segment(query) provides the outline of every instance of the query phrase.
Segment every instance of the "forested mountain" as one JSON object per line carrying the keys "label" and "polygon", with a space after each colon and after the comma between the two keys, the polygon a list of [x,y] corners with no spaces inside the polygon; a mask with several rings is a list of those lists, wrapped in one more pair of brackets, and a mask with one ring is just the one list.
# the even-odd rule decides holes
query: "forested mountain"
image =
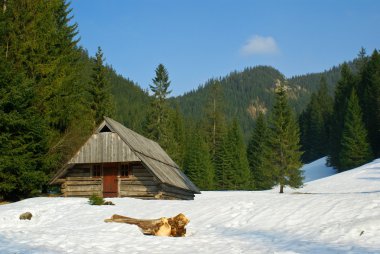
{"label": "forested mountain", "polygon": [[[272,107],[274,98],[273,89],[276,80],[284,81],[285,77],[280,71],[268,66],[258,66],[247,68],[240,72],[235,71],[226,76],[215,79],[211,79],[196,89],[177,97],[170,98],[170,102],[173,107],[178,105],[185,118],[200,120],[207,114],[207,108],[210,107],[210,101],[213,96],[212,84],[216,83],[220,84],[220,95],[222,103],[220,110],[224,115],[227,121],[232,121],[236,116],[243,131],[245,141],[247,141],[250,134],[256,118],[259,112],[265,112]],[[136,131],[141,131],[147,108],[146,106],[151,102],[148,93],[134,83],[134,82],[119,75],[111,68],[109,68],[109,77],[115,101],[116,109],[116,114],[115,118]],[[322,77],[325,77],[329,92],[332,96],[336,84],[340,78],[341,64],[323,72],[295,76],[287,79],[287,86],[290,91],[289,102],[298,115],[305,109],[310,99],[311,94],[317,91]],[[350,69],[356,72],[355,60],[348,63]]]}
{"label": "forested mountain", "polygon": [[[251,132],[254,122],[259,112],[265,112],[272,107],[274,96],[273,89],[276,80],[284,81],[286,77],[277,70],[268,66],[258,66],[247,68],[241,72],[235,71],[225,77],[216,79],[211,79],[199,88],[172,99],[173,101],[177,101],[184,116],[194,119],[201,119],[209,106],[209,101],[213,94],[212,84],[216,82],[220,84],[220,91],[223,103],[220,110],[224,113],[227,121],[231,121],[236,116],[243,131],[246,142]],[[340,72],[341,66],[337,66],[323,72],[291,77],[287,81],[287,87],[289,95],[289,103],[299,115],[305,109],[312,93],[318,89],[322,77],[325,77],[330,92],[332,95],[335,85],[340,77]],[[349,66],[354,70],[354,64],[350,61]]]}

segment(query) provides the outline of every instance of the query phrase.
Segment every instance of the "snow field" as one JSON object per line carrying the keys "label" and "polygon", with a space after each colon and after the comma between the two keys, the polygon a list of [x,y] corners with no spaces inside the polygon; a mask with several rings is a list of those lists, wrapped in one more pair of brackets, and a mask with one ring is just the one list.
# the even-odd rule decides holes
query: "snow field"
{"label": "snow field", "polygon": [[[254,192],[236,191],[204,192],[193,201],[151,201],[126,198],[116,198],[110,199],[116,206],[89,206],[86,198],[35,198],[0,206],[0,253],[172,253],[380,253],[380,159],[353,170],[307,183],[304,188],[296,190],[286,189],[283,195],[278,194],[277,190]],[[182,211],[190,220],[185,238],[175,238],[144,236],[136,226],[116,223],[104,223],[103,221],[114,213],[139,218],[154,218],[174,216]],[[31,221],[19,221],[19,214],[29,211],[34,215]]]}

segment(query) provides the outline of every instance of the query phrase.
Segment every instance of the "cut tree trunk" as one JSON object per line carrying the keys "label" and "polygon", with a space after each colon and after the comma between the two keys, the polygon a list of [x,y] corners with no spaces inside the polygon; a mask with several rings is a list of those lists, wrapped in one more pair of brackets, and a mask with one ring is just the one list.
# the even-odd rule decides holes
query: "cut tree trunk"
{"label": "cut tree trunk", "polygon": [[189,219],[181,213],[174,217],[170,218],[163,217],[158,219],[145,220],[133,218],[115,214],[109,219],[105,219],[105,222],[110,222],[125,223],[130,224],[137,225],[145,235],[166,236],[178,237],[182,237],[186,235],[186,230],[185,226],[189,223]]}

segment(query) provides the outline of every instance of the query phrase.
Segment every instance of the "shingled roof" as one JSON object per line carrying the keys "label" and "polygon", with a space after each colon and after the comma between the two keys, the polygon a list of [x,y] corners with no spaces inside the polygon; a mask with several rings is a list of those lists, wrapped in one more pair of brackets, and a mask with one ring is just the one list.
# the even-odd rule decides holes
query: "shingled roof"
{"label": "shingled roof", "polygon": [[[107,127],[110,131],[119,135],[122,140],[142,162],[145,166],[160,182],[197,193],[200,193],[199,189],[194,185],[180,169],[178,165],[172,160],[159,144],[127,128],[118,122],[108,117],[104,117],[104,121],[100,125],[94,134],[100,133],[103,128]],[[58,178],[65,174],[65,172],[72,166],[70,160],[52,179],[50,183],[54,184]]]}

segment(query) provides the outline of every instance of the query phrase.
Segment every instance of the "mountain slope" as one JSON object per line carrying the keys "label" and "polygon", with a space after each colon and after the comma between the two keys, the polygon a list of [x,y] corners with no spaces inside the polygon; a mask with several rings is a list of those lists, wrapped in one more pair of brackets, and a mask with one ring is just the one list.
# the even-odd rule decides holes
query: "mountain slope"
{"label": "mountain slope", "polygon": [[[204,117],[206,110],[212,96],[212,85],[214,81],[219,81],[221,85],[221,99],[222,103],[221,108],[227,120],[232,121],[236,116],[244,133],[245,141],[250,135],[258,109],[266,111],[271,108],[274,100],[273,89],[276,80],[285,81],[284,75],[274,68],[267,66],[248,67],[241,72],[235,71],[226,76],[215,79],[211,79],[203,85],[181,96],[170,98],[170,102],[174,107],[178,104],[185,117],[192,119],[199,120]],[[114,96],[117,110],[116,119],[120,121],[124,124],[138,131],[141,130],[147,107],[146,106],[150,101],[148,93],[142,89],[130,80],[124,78],[111,69],[109,75],[112,86],[112,92]],[[299,113],[303,111],[309,101],[311,93],[317,90],[322,76],[326,78],[331,94],[333,93],[335,85],[340,77],[340,73],[341,65],[320,73],[315,73],[296,76],[287,79],[288,85],[290,89],[290,96],[289,101],[292,107]],[[355,71],[355,62],[348,62],[351,69]]]}
{"label": "mountain slope", "polygon": [[[218,79],[221,85],[221,108],[226,117],[227,121],[231,121],[236,116],[243,130],[246,141],[254,124],[254,120],[259,110],[267,112],[272,106],[274,99],[274,94],[273,90],[276,80],[285,81],[284,75],[274,68],[266,66],[256,66],[258,67],[248,68],[241,72],[234,71],[225,77]],[[200,119],[204,116],[207,106],[212,95],[212,84],[216,80],[209,80],[205,85],[201,86],[196,90],[187,93],[174,99],[179,103],[179,104],[185,116],[195,119]],[[302,87],[289,82],[288,84],[290,97],[289,100],[293,108],[298,112],[304,109],[309,97],[310,92]]]}

